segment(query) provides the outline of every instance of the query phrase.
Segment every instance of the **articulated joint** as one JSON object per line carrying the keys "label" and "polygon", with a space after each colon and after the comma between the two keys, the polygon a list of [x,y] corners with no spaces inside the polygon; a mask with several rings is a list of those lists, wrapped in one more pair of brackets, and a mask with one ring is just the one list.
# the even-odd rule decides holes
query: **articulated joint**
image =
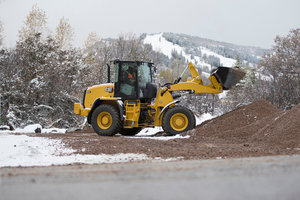
{"label": "articulated joint", "polygon": [[121,121],[124,121],[125,117],[124,112],[124,105],[123,101],[119,100],[117,100],[117,102],[119,109]]}

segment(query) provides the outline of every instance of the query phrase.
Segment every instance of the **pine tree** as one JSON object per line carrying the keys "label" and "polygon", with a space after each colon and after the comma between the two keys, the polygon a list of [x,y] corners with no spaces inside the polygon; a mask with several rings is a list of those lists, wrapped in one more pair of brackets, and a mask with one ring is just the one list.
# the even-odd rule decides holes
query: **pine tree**
{"label": "pine tree", "polygon": [[235,58],[236,62],[234,63],[232,67],[236,68],[241,69],[243,65],[243,62],[241,60],[239,55],[238,54]]}

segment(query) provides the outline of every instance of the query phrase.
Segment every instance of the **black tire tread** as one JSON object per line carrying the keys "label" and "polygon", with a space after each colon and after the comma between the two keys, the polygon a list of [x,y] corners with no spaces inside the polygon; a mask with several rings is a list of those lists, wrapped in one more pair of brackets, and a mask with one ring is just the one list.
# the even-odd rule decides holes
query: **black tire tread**
{"label": "black tire tread", "polygon": [[[120,129],[122,124],[121,121],[119,112],[111,105],[105,104],[103,104],[99,106],[93,111],[91,119],[91,123],[94,130],[98,135],[103,136],[112,136],[119,132]],[[111,114],[113,122],[111,127],[105,130],[101,129],[98,125],[97,122],[97,118],[100,113],[104,111],[108,112]]]}
{"label": "black tire tread", "polygon": [[[177,105],[168,109],[165,113],[163,117],[162,123],[162,127],[165,132],[166,133],[171,136],[172,135],[174,135],[182,133],[195,128],[196,122],[194,114],[193,115],[192,111],[185,107],[178,105]],[[170,124],[170,121],[171,117],[176,113],[182,113],[186,115],[188,119],[188,123],[189,123],[186,129],[182,131],[179,132],[173,129]]]}

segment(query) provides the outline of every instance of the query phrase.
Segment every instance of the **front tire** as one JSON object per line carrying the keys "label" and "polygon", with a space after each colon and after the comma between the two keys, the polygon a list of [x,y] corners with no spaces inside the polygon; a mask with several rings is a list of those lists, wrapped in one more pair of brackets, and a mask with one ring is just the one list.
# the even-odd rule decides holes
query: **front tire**
{"label": "front tire", "polygon": [[162,123],[162,127],[165,132],[169,135],[174,135],[182,133],[195,128],[195,126],[196,122],[195,117],[192,112],[188,109],[182,106],[174,106],[166,111],[163,117]]}
{"label": "front tire", "polygon": [[121,127],[121,122],[120,118],[119,113],[113,106],[109,105],[101,105],[96,108],[92,114],[91,121],[92,126],[94,130],[98,135],[105,136],[110,136],[114,135],[119,132],[119,131]]}

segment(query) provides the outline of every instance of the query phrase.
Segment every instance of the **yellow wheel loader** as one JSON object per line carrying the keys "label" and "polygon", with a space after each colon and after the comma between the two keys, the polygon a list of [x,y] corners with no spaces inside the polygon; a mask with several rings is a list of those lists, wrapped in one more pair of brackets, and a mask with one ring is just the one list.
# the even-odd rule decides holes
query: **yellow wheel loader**
{"label": "yellow wheel loader", "polygon": [[[129,136],[135,135],[145,127],[151,127],[162,126],[163,130],[169,135],[173,135],[188,131],[195,127],[195,118],[191,110],[185,107],[178,105],[180,95],[174,93],[177,91],[185,91],[189,93],[203,94],[204,93],[218,94],[228,89],[234,85],[244,76],[244,72],[235,69],[224,67],[219,67],[210,75],[209,79],[211,83],[204,86],[202,79],[191,62],[187,66],[179,78],[173,83],[168,83],[162,86],[158,87],[152,82],[153,63],[134,61],[126,61],[114,60],[112,63],[114,71],[114,81],[110,84],[110,66],[108,63],[108,83],[93,86],[86,89],[84,93],[82,104],[78,103],[74,104],[74,110],[75,114],[87,117],[87,122],[92,125],[95,132],[102,136],[111,136],[118,133]],[[185,82],[180,82],[183,75],[188,68],[192,77]]]}

